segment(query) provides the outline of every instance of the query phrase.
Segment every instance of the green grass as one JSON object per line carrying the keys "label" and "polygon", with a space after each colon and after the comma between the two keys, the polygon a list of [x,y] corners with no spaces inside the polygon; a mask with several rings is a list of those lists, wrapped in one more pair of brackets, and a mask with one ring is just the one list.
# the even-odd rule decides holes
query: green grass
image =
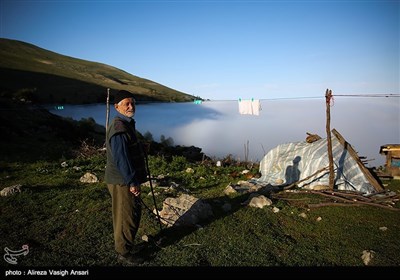
{"label": "green grass", "polygon": [[[391,267],[400,265],[400,242],[398,236],[400,229],[400,212],[370,206],[348,207],[323,207],[310,210],[299,204],[273,198],[274,205],[281,211],[273,214],[272,207],[259,209],[242,206],[241,202],[246,201],[247,195],[224,196],[223,191],[230,182],[234,183],[245,178],[230,176],[244,170],[243,166],[216,167],[210,164],[190,163],[181,157],[173,157],[170,163],[160,157],[151,156],[149,160],[153,177],[167,174],[167,183],[175,182],[186,188],[194,195],[207,201],[213,207],[214,217],[201,222],[201,227],[185,228],[164,228],[161,232],[156,217],[144,209],[141,226],[137,236],[137,243],[148,245],[144,252],[148,260],[141,266],[162,267],[210,266],[215,267],[334,267],[338,266],[353,267],[364,267],[361,257],[363,250],[374,250],[375,256],[369,265]],[[67,160],[68,167],[61,167],[60,162],[40,161],[25,164],[1,162],[0,167],[1,188],[18,184],[22,185],[22,192],[9,197],[0,197],[1,220],[0,224],[3,247],[15,250],[21,249],[22,245],[29,244],[29,255],[17,258],[20,265],[32,267],[49,266],[119,266],[114,255],[111,213],[111,200],[103,178],[105,163],[105,155],[101,153],[90,158],[79,158]],[[101,182],[93,184],[82,184],[78,179],[87,171],[95,173]],[[145,187],[142,196],[144,202],[150,209],[154,208],[150,187]],[[167,194],[162,192],[161,188],[155,187],[157,205],[159,210],[165,197],[180,193]],[[400,193],[400,181],[392,180],[386,188]],[[232,210],[226,213],[220,209],[224,202],[231,202]],[[141,241],[143,235],[151,236],[160,243]],[[291,198],[304,198],[304,194],[291,194]],[[307,213],[307,218],[299,217],[302,212]],[[193,169],[194,173],[185,172],[188,167]],[[382,226],[387,227],[386,231],[379,230]],[[315,201],[321,198],[310,195]],[[2,265],[12,267],[3,261]],[[323,220],[317,221],[318,216]]]}

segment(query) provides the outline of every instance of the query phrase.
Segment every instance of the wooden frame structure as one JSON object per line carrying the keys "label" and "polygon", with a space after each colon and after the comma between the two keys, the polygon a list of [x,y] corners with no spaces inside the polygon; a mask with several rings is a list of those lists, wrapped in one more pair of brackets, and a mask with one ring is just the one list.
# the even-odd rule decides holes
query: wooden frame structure
{"label": "wooden frame structure", "polygon": [[357,153],[352,147],[343,137],[339,132],[334,129],[333,128],[332,132],[339,141],[349,153],[352,157],[357,163],[361,170],[364,174],[370,183],[374,188],[377,192],[383,191],[384,189],[380,182],[377,180],[365,166],[360,159]]}
{"label": "wooden frame structure", "polygon": [[395,176],[400,176],[400,144],[387,144],[382,146],[381,145],[379,153],[386,156],[386,160],[385,167],[388,174],[394,177]]}

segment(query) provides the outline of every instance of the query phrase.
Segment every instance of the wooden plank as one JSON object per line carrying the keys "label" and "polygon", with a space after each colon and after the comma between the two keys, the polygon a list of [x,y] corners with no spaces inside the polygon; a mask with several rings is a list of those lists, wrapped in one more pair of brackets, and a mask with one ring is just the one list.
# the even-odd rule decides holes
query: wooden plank
{"label": "wooden plank", "polygon": [[334,130],[333,128],[332,132],[339,141],[344,147],[346,149],[350,152],[349,153],[356,162],[360,168],[361,170],[375,190],[379,192],[384,190],[383,186],[379,183],[371,173],[365,166],[361,161],[357,153],[352,147],[335,128]]}

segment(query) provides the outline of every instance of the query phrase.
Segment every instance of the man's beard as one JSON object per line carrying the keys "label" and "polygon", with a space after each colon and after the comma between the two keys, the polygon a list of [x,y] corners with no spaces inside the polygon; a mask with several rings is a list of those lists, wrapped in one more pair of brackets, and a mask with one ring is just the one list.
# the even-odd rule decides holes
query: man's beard
{"label": "man's beard", "polygon": [[134,116],[135,112],[126,112],[126,116],[130,117],[131,118]]}

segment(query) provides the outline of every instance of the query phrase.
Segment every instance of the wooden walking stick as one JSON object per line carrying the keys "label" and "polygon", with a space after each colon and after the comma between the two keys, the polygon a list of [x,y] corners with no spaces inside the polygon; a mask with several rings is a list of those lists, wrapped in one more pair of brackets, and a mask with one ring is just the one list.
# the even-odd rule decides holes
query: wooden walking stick
{"label": "wooden walking stick", "polygon": [[154,192],[152,182],[152,180],[149,167],[148,160],[148,156],[146,151],[145,154],[145,160],[146,168],[149,179],[150,187],[153,199],[154,207],[155,205],[156,214],[159,223],[160,231],[162,231],[162,224],[161,219],[157,206]]}

